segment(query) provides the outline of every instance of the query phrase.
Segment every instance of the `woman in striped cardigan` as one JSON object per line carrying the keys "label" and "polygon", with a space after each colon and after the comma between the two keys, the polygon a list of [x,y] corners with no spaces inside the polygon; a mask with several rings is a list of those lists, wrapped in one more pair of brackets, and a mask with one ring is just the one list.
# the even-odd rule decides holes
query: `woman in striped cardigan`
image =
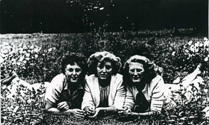
{"label": "woman in striped cardigan", "polygon": [[[143,56],[138,55],[134,55],[128,59],[124,65],[123,72],[123,79],[125,86],[127,90],[126,97],[129,100],[125,102],[125,105],[130,105],[124,108],[122,112],[123,112],[123,114],[125,109],[125,113],[136,112],[140,115],[145,115],[160,114],[163,106],[164,105],[168,108],[174,108],[177,104],[179,99],[181,100],[183,99],[185,103],[186,102],[190,102],[194,96],[191,92],[192,91],[192,86],[195,86],[197,89],[199,84],[204,82],[197,76],[202,72],[200,71],[201,65],[201,64],[197,66],[197,68],[191,73],[184,78],[181,83],[175,85],[173,84],[164,84],[164,81],[162,77],[159,73],[156,65],[153,63],[147,58]],[[176,91],[176,92],[182,89],[183,86],[186,89],[184,94],[186,97],[186,99],[181,98],[177,96],[173,98],[171,94],[172,91]]]}

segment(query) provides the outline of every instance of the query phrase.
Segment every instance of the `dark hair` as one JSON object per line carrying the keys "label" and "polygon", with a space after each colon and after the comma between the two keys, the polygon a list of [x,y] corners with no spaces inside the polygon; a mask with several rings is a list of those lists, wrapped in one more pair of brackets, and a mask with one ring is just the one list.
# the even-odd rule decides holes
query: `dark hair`
{"label": "dark hair", "polygon": [[157,75],[155,70],[154,68],[154,64],[147,58],[143,56],[137,55],[133,55],[135,56],[130,57],[126,62],[124,65],[122,73],[123,74],[124,84],[128,86],[130,86],[132,82],[131,81],[129,73],[129,65],[131,62],[135,62],[140,63],[143,65],[145,71],[143,72],[145,73],[143,79],[142,79],[143,81],[142,82],[146,83],[150,83],[153,78]]}
{"label": "dark hair", "polygon": [[84,79],[87,71],[87,66],[85,56],[80,53],[75,53],[71,52],[73,53],[68,53],[63,57],[61,65],[62,65],[61,68],[62,73],[65,74],[65,69],[68,64],[73,65],[76,63],[77,64],[81,67],[82,71],[80,81],[78,82],[84,83]]}
{"label": "dark hair", "polygon": [[113,54],[109,52],[105,51],[101,51],[103,52],[97,52],[91,55],[88,60],[88,75],[95,74],[93,75],[97,76],[97,70],[96,68],[99,62],[108,61],[110,61],[112,65],[113,69],[113,73],[114,75],[118,73],[120,69],[121,65],[121,61],[119,57],[117,57]]}

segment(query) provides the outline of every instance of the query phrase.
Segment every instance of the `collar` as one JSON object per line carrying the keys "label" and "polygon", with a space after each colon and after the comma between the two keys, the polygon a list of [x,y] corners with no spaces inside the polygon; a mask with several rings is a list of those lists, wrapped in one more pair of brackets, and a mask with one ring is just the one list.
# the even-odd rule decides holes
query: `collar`
{"label": "collar", "polygon": [[[64,81],[64,90],[67,90],[68,88],[68,84],[66,78]],[[77,91],[78,90],[83,90],[84,88],[80,83],[76,83],[79,84]]]}

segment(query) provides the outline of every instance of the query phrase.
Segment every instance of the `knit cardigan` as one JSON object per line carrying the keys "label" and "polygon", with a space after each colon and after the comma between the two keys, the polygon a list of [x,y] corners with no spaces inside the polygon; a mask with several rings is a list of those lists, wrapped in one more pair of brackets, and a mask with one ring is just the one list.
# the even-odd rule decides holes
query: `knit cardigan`
{"label": "knit cardigan", "polygon": [[[144,90],[143,88],[142,92],[147,100],[150,104],[150,106],[149,110],[152,111],[156,111],[161,112],[163,104],[164,104],[165,100],[164,88],[165,84],[164,86],[164,81],[162,77],[158,75],[156,77],[152,79],[150,83],[145,85]],[[126,105],[130,105],[132,109],[134,106],[134,104],[136,101],[136,97],[138,93],[138,91],[136,87],[137,86],[128,86],[127,89],[127,98],[132,99],[134,102],[134,103],[129,101],[130,102],[126,101]]]}

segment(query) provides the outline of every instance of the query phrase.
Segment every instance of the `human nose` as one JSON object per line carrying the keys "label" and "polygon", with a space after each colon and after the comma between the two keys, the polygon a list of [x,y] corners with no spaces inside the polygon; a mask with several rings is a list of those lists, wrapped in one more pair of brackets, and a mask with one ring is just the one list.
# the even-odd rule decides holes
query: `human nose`
{"label": "human nose", "polygon": [[105,67],[103,67],[102,70],[102,72],[106,72],[107,71]]}
{"label": "human nose", "polygon": [[72,74],[76,74],[76,72],[77,71],[73,70]]}
{"label": "human nose", "polygon": [[134,71],[134,75],[137,75],[137,71],[135,69]]}

